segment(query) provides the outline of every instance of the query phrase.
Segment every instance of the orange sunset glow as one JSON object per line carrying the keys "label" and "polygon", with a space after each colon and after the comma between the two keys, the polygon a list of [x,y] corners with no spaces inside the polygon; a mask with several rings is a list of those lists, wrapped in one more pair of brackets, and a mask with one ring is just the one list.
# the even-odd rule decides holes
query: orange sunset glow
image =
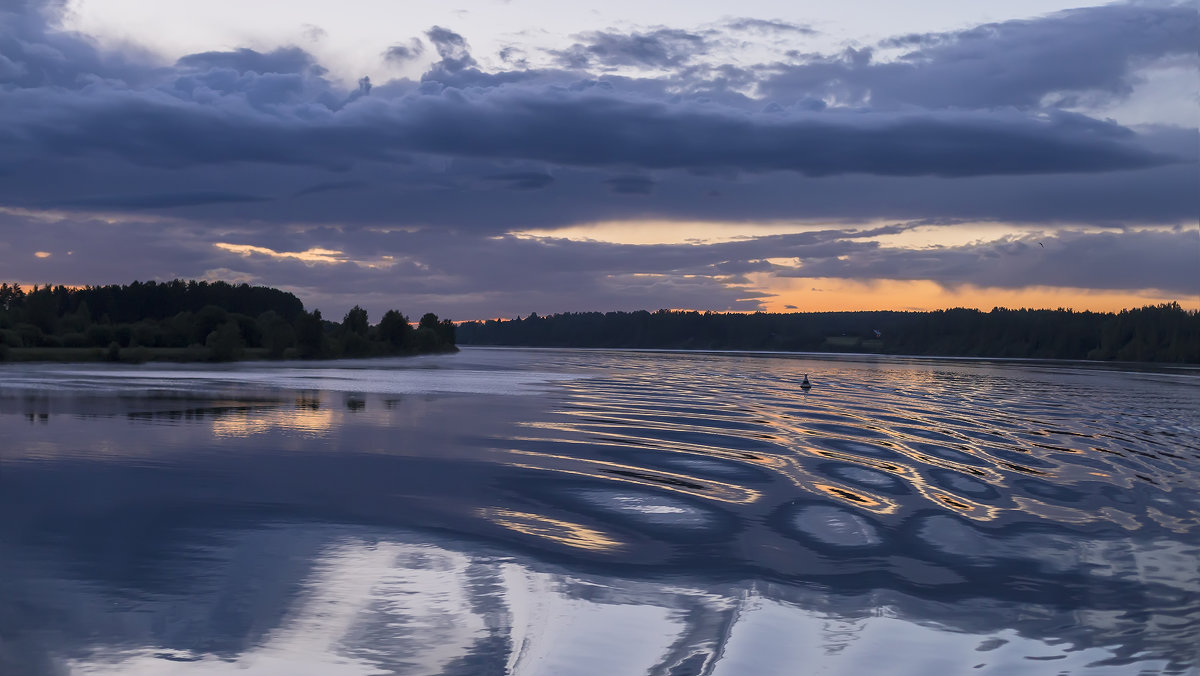
{"label": "orange sunset glow", "polygon": [[859,281],[827,278],[762,279],[762,288],[773,294],[763,299],[764,310],[768,312],[815,312],[877,310],[925,311],[956,307],[974,308],[987,311],[995,307],[1008,308],[1064,308],[1078,311],[1117,312],[1123,309],[1177,301],[1185,309],[1200,310],[1200,296],[1182,297],[1154,290],[1133,292],[1047,287],[1011,289],[965,286],[949,288],[927,280],[906,281],[890,280]]}

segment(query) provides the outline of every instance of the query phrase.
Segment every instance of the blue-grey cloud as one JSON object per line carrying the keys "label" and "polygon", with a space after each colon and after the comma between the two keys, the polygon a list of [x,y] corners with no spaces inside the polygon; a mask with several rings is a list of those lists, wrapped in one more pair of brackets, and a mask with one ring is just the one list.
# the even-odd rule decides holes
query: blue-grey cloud
{"label": "blue-grey cloud", "polygon": [[349,181],[343,181],[325,182],[307,186],[300,189],[291,194],[292,197],[300,197],[330,192],[350,190],[364,188],[370,185],[368,182],[360,180],[353,180]]}
{"label": "blue-grey cloud", "polygon": [[731,30],[744,32],[813,35],[818,32],[810,26],[779,20],[744,17],[727,21],[724,26]]}
{"label": "blue-grey cloud", "polygon": [[509,45],[500,49],[497,55],[501,62],[510,67],[528,69],[528,61],[525,50],[513,45]]}
{"label": "blue-grey cloud", "polygon": [[[235,275],[296,289],[312,299],[352,299],[366,287],[436,302],[456,317],[582,309],[633,309],[647,304],[708,309],[756,309],[760,297],[744,286],[751,273],[855,278],[930,279],[945,284],[1133,289],[1151,286],[1194,294],[1182,261],[1195,251],[1194,228],[1167,233],[1124,226],[1195,224],[1198,134],[1195,128],[1133,127],[1056,108],[1070,92],[1099,91],[1120,97],[1145,62],[1186,52],[1177,37],[1194,31],[1194,20],[1168,4],[1113,5],[940,35],[903,36],[877,49],[908,51],[900,61],[883,62],[874,51],[807,57],[790,64],[712,66],[700,58],[712,43],[728,47],[727,33],[680,31],[677,52],[637,52],[639,36],[671,37],[657,30],[606,34],[604,56],[589,55],[587,67],[602,71],[624,63],[666,71],[650,77],[554,68],[529,69],[516,57],[505,70],[487,71],[471,56],[465,36],[438,26],[425,34],[440,59],[420,78],[346,88],[334,82],[311,54],[297,48],[203,52],[166,65],[137,52],[103,50],[85,37],[53,29],[38,4],[0,12],[0,208],[55,209],[55,225],[1,223],[0,264],[21,280],[90,283],[128,281],[130,256],[144,263],[137,275],[158,278]],[[730,222],[828,220],[828,231],[708,245],[642,246],[525,239],[509,232],[633,218]],[[880,218],[940,223],[1003,221],[1041,224],[1046,230],[1044,265],[1034,265],[1022,237],[924,252],[887,248],[875,240],[883,231],[852,237],[843,227]],[[329,265],[218,250],[217,239],[285,251],[321,248],[346,252],[347,262]],[[1090,65],[1068,59],[1073,44],[1085,55],[1107,40],[1113,49]],[[724,31],[788,31],[788,27],[733,21]],[[394,262],[371,269],[351,263],[384,255]],[[980,70],[1008,74],[990,84]],[[793,258],[800,267],[768,263]]]}
{"label": "blue-grey cloud", "polygon": [[133,195],[116,195],[82,198],[66,202],[65,205],[83,207],[141,209],[157,209],[201,205],[256,202],[270,201],[267,197],[241,193],[209,192],[187,192],[189,193]]}
{"label": "blue-grey cloud", "polygon": [[30,154],[69,156],[103,153],[134,163],[166,167],[235,162],[307,165],[336,168],[362,160],[397,161],[412,153],[504,160],[527,159],[581,167],[623,166],[681,170],[790,171],[812,176],[858,173],[897,176],[960,176],[1102,172],[1154,167],[1178,160],[1138,146],[1135,133],[1118,125],[1064,112],[1033,116],[1015,112],[834,112],[754,113],[693,104],[669,103],[610,93],[521,87],[469,92],[454,89],[390,99],[356,96],[345,103],[304,100],[304,75],[271,73],[235,78],[209,74],[202,87],[189,78],[183,87],[146,91],[110,90],[81,97],[40,89],[15,94],[16,108],[0,111],[0,120],[8,127],[0,142],[11,159]]}
{"label": "blue-grey cloud", "polygon": [[232,71],[240,75],[250,73],[258,75],[279,74],[301,74],[308,73],[319,76],[325,74],[325,69],[317,65],[311,55],[297,47],[287,47],[264,53],[246,48],[242,48],[230,51],[213,51],[188,55],[178,59],[177,66],[186,71]]}
{"label": "blue-grey cloud", "polygon": [[153,70],[149,53],[132,48],[115,51],[102,50],[91,38],[75,33],[56,30],[50,26],[59,21],[65,8],[65,3],[40,0],[18,0],[0,4],[0,88],[58,87],[76,89],[104,80],[115,80],[127,84],[138,85],[144,83]]}
{"label": "blue-grey cloud", "polygon": [[[217,222],[252,220],[268,223],[337,223],[347,227],[362,225],[440,226],[497,234],[513,229],[544,228],[599,221],[648,218],[738,222],[807,219],[850,221],[880,218],[970,220],[1098,224],[1195,222],[1196,164],[1181,163],[1143,170],[1085,174],[982,176],[966,178],[891,177],[860,174],[807,178],[788,172],[733,176],[721,172],[657,171],[635,174],[627,170],[555,167],[555,182],[539,192],[536,201],[510,191],[496,191],[485,176],[516,171],[547,172],[547,163],[413,157],[407,162],[362,161],[328,169],[303,165],[273,167],[252,162],[218,163],[173,167],[168,172],[157,166],[116,162],[102,153],[76,157],[34,157],[15,165],[0,183],[0,203],[27,208],[69,208],[72,200],[133,192],[174,194],[182,190],[242,193],[251,189],[275,201],[174,208],[173,215]],[[632,199],[614,199],[607,180],[619,175],[648,175],[657,181],[652,193]],[[335,192],[288,197],[315,184],[355,182],[365,185],[350,200]],[[1155,148],[1186,149],[1200,145],[1196,131],[1153,136]]]}
{"label": "blue-grey cloud", "polygon": [[902,176],[959,176],[1107,171],[1144,168],[1174,162],[1174,158],[1132,146],[1134,133],[1115,124],[1063,113],[1034,117],[1008,113],[964,113],[878,114],[869,112],[761,115],[612,96],[541,91],[504,93],[475,99],[463,97],[419,97],[405,101],[404,112],[380,137],[393,139],[399,150],[501,159],[516,158],[540,160],[576,166],[626,166],[690,170],[793,171],[811,176],[856,173]]}
{"label": "blue-grey cloud", "polygon": [[424,54],[424,43],[418,38],[413,38],[406,43],[398,43],[391,46],[385,51],[384,56],[387,61],[398,63],[403,63],[415,60]]}
{"label": "blue-grey cloud", "polygon": [[572,68],[586,68],[590,66],[635,66],[655,68],[671,68],[685,64],[706,51],[710,42],[705,35],[678,29],[661,28],[650,31],[626,33],[614,31],[596,31],[577,36],[582,40],[566,49],[552,52],[563,65]]}
{"label": "blue-grey cloud", "polygon": [[848,49],[838,56],[800,55],[802,64],[781,64],[759,85],[767,96],[789,99],[801,94],[857,103],[869,101],[872,106],[917,105],[925,107],[981,108],[998,106],[1039,107],[1049,95],[1071,103],[1071,97],[1086,93],[1120,96],[1130,93],[1140,67],[1153,60],[1170,56],[1196,56],[1200,37],[1200,18],[1193,4],[1138,3],[1109,5],[1069,10],[1038,19],[1007,21],[949,33],[909,35],[885,41],[882,46],[912,48],[897,60],[877,60],[872,49]]}
{"label": "blue-grey cloud", "polygon": [[486,181],[493,181],[510,189],[523,190],[542,189],[554,182],[554,177],[544,172],[526,171],[524,172],[510,172],[491,175],[484,177]]}
{"label": "blue-grey cloud", "polygon": [[623,175],[604,180],[611,188],[613,192],[621,194],[633,194],[646,195],[651,193],[655,185],[655,181],[649,177],[638,175]]}
{"label": "blue-grey cloud", "polygon": [[[133,80],[153,80],[153,86],[131,87],[128,82],[96,82],[84,92],[35,86],[11,92],[0,141],[12,165],[31,155],[68,157],[97,153],[141,165],[167,167],[244,162],[346,169],[361,161],[406,162],[415,153],[504,161],[531,160],[572,166],[750,172],[793,171],[809,176],[848,174],[961,176],[1101,172],[1144,168],[1172,162],[1171,154],[1141,148],[1138,135],[1113,123],[1064,113],[952,110],[823,110],[805,98],[795,108],[743,98],[678,98],[654,80],[569,83],[556,74],[539,72],[482,73],[469,53],[464,36],[439,26],[427,31],[441,58],[418,89],[399,87],[338,92],[310,56],[296,47],[261,53],[247,49],[182,57],[174,69],[149,69]],[[1041,31],[1111,24],[1082,11],[1046,19]],[[1121,13],[1140,12],[1171,27],[1180,22],[1173,9],[1120,6]],[[673,38],[688,44],[704,39],[698,35],[664,29],[636,37]],[[84,43],[78,36],[30,29],[28,35]],[[102,64],[94,48],[84,44],[80,64]],[[1005,35],[1019,29],[1003,24],[988,30]],[[934,52],[924,60],[940,63]]]}
{"label": "blue-grey cloud", "polygon": [[425,33],[428,38],[433,44],[440,58],[439,68],[449,72],[455,72],[478,65],[474,58],[470,55],[468,45],[463,36],[451,30],[439,26],[435,26]]}

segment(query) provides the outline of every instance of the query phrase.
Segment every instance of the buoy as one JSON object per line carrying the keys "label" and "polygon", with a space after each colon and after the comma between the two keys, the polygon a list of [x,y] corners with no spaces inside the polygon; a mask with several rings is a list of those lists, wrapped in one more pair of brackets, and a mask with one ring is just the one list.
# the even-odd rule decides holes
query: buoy
{"label": "buoy", "polygon": [[807,390],[811,389],[812,385],[809,381],[807,374],[805,374],[802,382],[800,386],[802,390]]}

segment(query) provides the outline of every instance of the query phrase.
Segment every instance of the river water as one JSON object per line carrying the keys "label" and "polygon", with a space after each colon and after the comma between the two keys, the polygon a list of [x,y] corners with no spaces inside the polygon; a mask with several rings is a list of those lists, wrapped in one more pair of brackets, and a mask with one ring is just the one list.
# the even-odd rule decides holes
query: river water
{"label": "river water", "polygon": [[818,674],[1189,674],[1200,659],[1200,372],[1072,364],[613,351],[466,348],[460,354],[390,360],[195,366],[0,365],[0,674],[261,675],[469,674],[719,676]]}

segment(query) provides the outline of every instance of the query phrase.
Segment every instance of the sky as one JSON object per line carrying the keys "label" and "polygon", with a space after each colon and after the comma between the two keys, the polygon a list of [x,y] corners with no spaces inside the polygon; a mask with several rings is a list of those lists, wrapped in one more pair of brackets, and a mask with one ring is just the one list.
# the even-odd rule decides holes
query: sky
{"label": "sky", "polygon": [[245,282],[287,289],[332,317],[359,303],[376,319],[387,308],[464,320],[590,310],[680,309],[746,311],[1053,307],[1109,311],[1169,301],[1200,309],[1200,24],[1196,2],[1138,1],[1099,5],[1056,0],[985,3],[956,0],[823,2],[796,1],[552,3],[546,0],[471,0],[421,3],[390,0],[0,0],[0,280],[81,285],[184,278]]}

